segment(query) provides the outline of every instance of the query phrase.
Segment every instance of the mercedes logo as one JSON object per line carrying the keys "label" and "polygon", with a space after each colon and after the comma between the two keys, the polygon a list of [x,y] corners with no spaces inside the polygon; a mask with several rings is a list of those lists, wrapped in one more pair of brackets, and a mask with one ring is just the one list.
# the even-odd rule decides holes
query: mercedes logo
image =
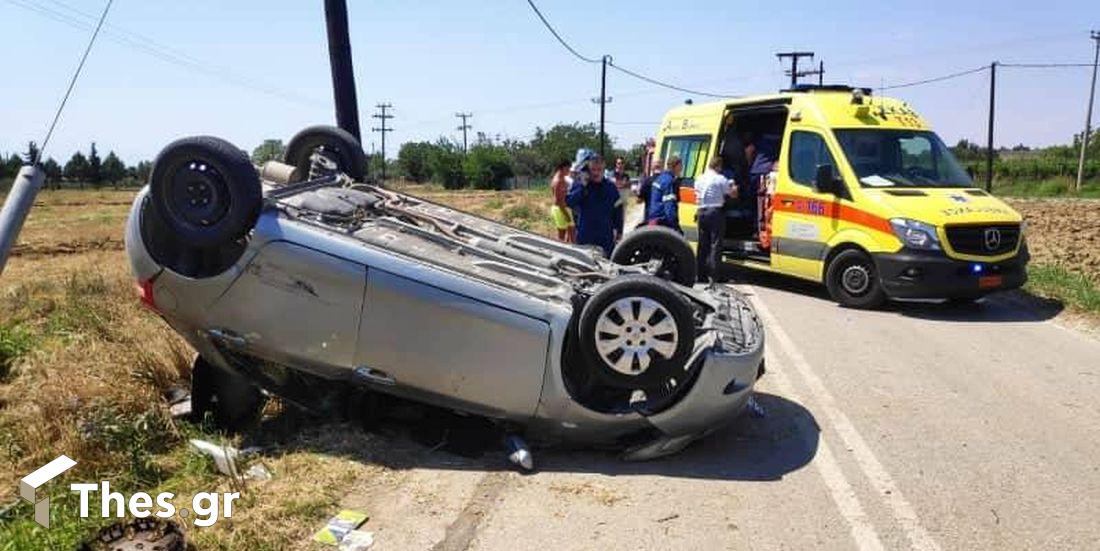
{"label": "mercedes logo", "polygon": [[1002,235],[1000,230],[996,228],[987,228],[984,233],[984,246],[987,251],[994,251],[998,249],[1002,242]]}

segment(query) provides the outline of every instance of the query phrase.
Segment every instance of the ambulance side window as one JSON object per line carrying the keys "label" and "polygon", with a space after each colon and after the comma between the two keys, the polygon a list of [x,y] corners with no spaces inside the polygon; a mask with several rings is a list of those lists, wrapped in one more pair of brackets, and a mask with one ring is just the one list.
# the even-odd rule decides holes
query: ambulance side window
{"label": "ambulance side window", "polygon": [[674,154],[681,158],[683,165],[682,177],[691,181],[705,170],[708,159],[711,140],[709,136],[684,136],[666,138],[662,150],[662,160],[666,161]]}
{"label": "ambulance side window", "polygon": [[789,169],[790,179],[795,183],[809,187],[813,186],[818,166],[827,164],[832,166],[835,174],[839,177],[839,173],[836,162],[831,154],[825,141],[819,134],[803,131],[794,131],[791,135],[789,153]]}

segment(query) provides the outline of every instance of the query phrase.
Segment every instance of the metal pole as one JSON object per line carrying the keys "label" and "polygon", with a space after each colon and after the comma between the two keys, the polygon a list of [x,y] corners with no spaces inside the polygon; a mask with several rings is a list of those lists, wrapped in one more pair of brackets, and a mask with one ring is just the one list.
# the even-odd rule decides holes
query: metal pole
{"label": "metal pole", "polygon": [[1100,62],[1100,31],[1090,31],[1090,38],[1096,42],[1093,69],[1087,113],[1084,133],[1082,139],[1080,156],[1076,182],[1076,189],[1079,193],[1082,189],[1087,149],[1091,131],[1091,120],[1094,102],[1097,74],[1097,67]]}
{"label": "metal pole", "polygon": [[337,125],[354,136],[357,140],[361,140],[358,106],[349,33],[346,0],[324,0],[329,53],[336,111]]}
{"label": "metal pole", "polygon": [[822,60],[819,63],[818,75],[819,77],[819,86],[823,86],[824,65]]}
{"label": "metal pole", "polygon": [[990,66],[990,87],[989,106],[988,127],[987,144],[986,167],[986,191],[991,193],[993,180],[994,140],[995,101],[996,71],[997,62],[992,62]]}
{"label": "metal pole", "polygon": [[607,66],[610,56],[605,55],[602,59],[601,88],[600,103],[600,156],[606,159],[606,139],[605,126],[606,104],[607,97],[606,90],[606,86]]}
{"label": "metal pole", "polygon": [[24,166],[20,170],[12,185],[3,207],[0,211],[0,274],[4,270],[9,254],[34,203],[35,197],[45,181],[45,172],[38,166]]}

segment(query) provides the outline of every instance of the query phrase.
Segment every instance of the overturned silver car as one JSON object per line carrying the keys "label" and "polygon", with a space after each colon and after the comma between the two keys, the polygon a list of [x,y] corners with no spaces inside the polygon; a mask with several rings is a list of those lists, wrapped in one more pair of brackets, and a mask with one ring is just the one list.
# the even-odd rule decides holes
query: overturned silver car
{"label": "overturned silver car", "polygon": [[631,458],[644,459],[672,453],[737,417],[745,408],[763,368],[763,330],[751,304],[735,290],[691,285],[667,265],[691,260],[686,243],[656,229],[633,233],[613,255],[638,264],[615,265],[595,249],[571,246],[394,191],[363,183],[364,156],[355,138],[337,128],[312,127],[290,140],[284,162],[255,167],[243,151],[211,137],[185,138],[168,146],[157,158],[149,186],[136,197],[128,222],[125,245],[144,300],[199,352],[193,373],[193,406],[230,426],[257,415],[267,392],[309,406],[319,383],[397,396],[487,418],[538,441],[618,446]]}

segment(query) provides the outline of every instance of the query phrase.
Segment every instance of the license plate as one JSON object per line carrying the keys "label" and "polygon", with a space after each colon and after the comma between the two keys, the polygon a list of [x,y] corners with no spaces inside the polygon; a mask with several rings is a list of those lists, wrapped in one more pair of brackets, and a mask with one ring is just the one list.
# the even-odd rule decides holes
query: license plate
{"label": "license plate", "polygon": [[984,289],[995,288],[999,287],[1003,285],[1003,276],[996,275],[998,276],[988,276],[980,277],[978,281],[979,285],[979,288]]}

